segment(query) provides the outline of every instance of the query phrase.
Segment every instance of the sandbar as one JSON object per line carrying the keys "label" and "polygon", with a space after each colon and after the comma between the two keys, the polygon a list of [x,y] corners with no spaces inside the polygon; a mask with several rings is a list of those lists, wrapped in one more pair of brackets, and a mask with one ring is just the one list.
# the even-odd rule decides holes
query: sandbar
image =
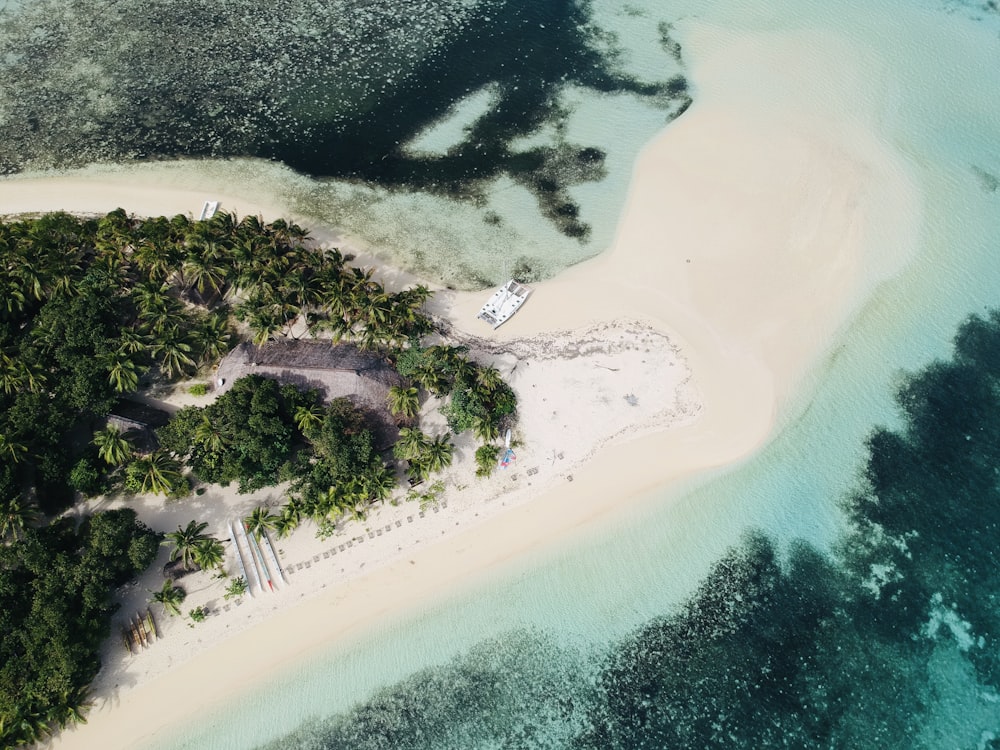
{"label": "sandbar", "polygon": [[[448,489],[444,507],[409,522],[415,505],[386,506],[377,517],[382,533],[324,559],[334,540],[281,542],[285,561],[312,563],[291,574],[288,590],[220,613],[185,636],[181,624],[140,658],[142,667],[107,667],[97,681],[98,698],[86,725],[64,733],[53,744],[60,748],[133,748],[219,707],[267,675],[338,639],[359,635],[374,621],[440,601],[531,551],[567,540],[674,481],[740,460],[759,448],[805,403],[813,377],[866,298],[906,264],[915,241],[922,200],[904,160],[881,138],[879,113],[854,107],[850,92],[867,84],[848,40],[816,32],[741,35],[690,21],[683,31],[696,103],[642,151],[612,248],[536,287],[521,312],[494,333],[474,319],[485,294],[440,291],[433,305],[459,335],[484,340],[479,356],[496,359],[519,392],[523,423],[515,480],[501,473],[484,485]],[[74,174],[0,182],[0,212],[47,210],[106,211],[120,205],[137,214],[194,213],[206,198],[221,199],[225,209],[275,216],[289,207],[219,185],[215,193],[130,179],[126,176]],[[173,506],[161,524],[184,523],[208,508]],[[214,499],[228,509],[249,501],[219,493]],[[320,242],[340,237],[334,227],[313,232]],[[588,405],[573,415],[564,400]],[[392,274],[393,284],[410,281],[405,274]]]}

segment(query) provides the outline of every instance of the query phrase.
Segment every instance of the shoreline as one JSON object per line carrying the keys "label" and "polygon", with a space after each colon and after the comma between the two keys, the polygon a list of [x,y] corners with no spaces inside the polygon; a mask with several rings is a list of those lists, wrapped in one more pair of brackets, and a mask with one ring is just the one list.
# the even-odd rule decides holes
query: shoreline
{"label": "shoreline", "polygon": [[[689,371],[701,408],[696,417],[621,435],[572,467],[573,481],[556,481],[503,512],[400,556],[275,612],[181,664],[153,676],[90,711],[88,725],[64,732],[52,745],[65,748],[130,747],[218,708],[277,668],[306,659],[312,649],[356,635],[380,618],[401,616],[454,595],[529,552],[561,542],[663,486],[706,469],[730,464],[758,450],[771,436],[777,420],[793,416],[797,398],[839,334],[876,285],[905,263],[919,212],[919,194],[893,151],[817,92],[802,93],[823,62],[838,62],[825,73],[843,77],[845,88],[861,75],[843,64],[848,41],[806,33],[787,35],[780,46],[770,36],[742,37],[700,27],[688,35],[700,54],[692,74],[703,88],[691,109],[647,146],[636,165],[632,187],[612,249],[538,285],[520,313],[486,339],[504,345],[558,331],[567,347],[584,331],[623,320],[668,339]],[[53,178],[66,192],[53,192],[44,182],[0,181],[0,208],[15,204],[10,185],[22,201],[39,200],[38,207],[58,208],[56,195],[74,196],[72,206],[129,195],[128,181],[97,191],[91,179]],[[199,191],[150,188],[125,208],[132,213],[160,213],[193,212],[205,198]],[[484,294],[441,292],[434,303],[459,333],[475,336],[474,318]],[[796,91],[790,102],[778,95],[751,100],[740,89],[753,79],[772,81],[779,94]],[[282,213],[280,204],[257,209],[224,191],[212,197],[241,213]],[[786,58],[807,51],[814,64],[790,69]],[[656,375],[643,382],[649,394],[663,390]],[[248,659],[249,643],[272,644]],[[871,251],[875,244],[887,259],[874,266]],[[401,284],[408,278],[387,269]]]}

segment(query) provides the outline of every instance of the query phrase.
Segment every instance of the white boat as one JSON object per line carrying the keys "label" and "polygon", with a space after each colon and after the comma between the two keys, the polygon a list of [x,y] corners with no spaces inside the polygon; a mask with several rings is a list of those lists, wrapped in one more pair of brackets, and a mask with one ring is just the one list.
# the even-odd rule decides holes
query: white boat
{"label": "white boat", "polygon": [[230,529],[232,533],[232,538],[235,555],[242,578],[246,585],[247,592],[252,598],[253,596],[250,580],[247,575],[246,567],[243,559],[242,552],[239,547],[238,536],[232,522],[230,522]]}
{"label": "white boat", "polygon": [[505,322],[520,308],[531,292],[529,288],[512,279],[497,290],[483,306],[477,316],[481,320],[485,321],[495,329]]}
{"label": "white boat", "polygon": [[[262,594],[264,593],[264,583],[263,578],[260,574],[260,568],[264,561],[258,559],[253,550],[253,546],[250,542],[250,536],[245,525],[242,518],[235,523],[247,548],[247,552],[250,556],[250,572],[253,573],[253,579]],[[264,570],[264,577],[267,577],[267,567]],[[272,592],[275,588],[271,586]],[[270,580],[267,585],[270,585]]]}
{"label": "white boat", "polygon": [[254,559],[259,565],[262,579],[266,579],[270,590],[274,592],[274,587],[272,578],[265,561],[256,537],[250,533],[245,520],[242,523],[244,532],[244,536],[248,539],[253,553]]}
{"label": "white boat", "polygon": [[283,572],[279,563],[268,536],[266,530],[262,530],[261,535],[261,540],[270,562],[282,583],[287,583],[284,577]]}
{"label": "white boat", "polygon": [[220,201],[206,201],[203,206],[199,219],[200,220],[205,220],[211,218],[217,211],[220,205]]}

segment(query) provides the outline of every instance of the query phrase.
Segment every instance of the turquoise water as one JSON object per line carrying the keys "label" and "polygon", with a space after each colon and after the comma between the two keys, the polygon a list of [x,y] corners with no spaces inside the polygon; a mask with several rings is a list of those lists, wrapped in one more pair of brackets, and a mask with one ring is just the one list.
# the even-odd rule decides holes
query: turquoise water
{"label": "turquoise water", "polygon": [[[550,217],[526,174],[494,162],[464,161],[461,168],[490,172],[482,178],[463,173],[455,190],[441,190],[372,172],[363,163],[347,176],[321,173],[294,183],[302,205],[321,216],[326,205],[364,237],[398,248],[403,261],[432,271],[464,263],[466,280],[491,273],[485,255],[464,255],[461,238],[494,252],[513,235],[530,243],[527,261],[547,274],[596,251],[610,238],[627,188],[628,167],[641,144],[677,110],[677,100],[661,101],[642,84],[668,81],[687,70],[654,33],[660,21],[671,22],[684,59],[696,70],[699,49],[686,44],[685,29],[702,23],[747,34],[826,29],[852,41],[872,86],[844,99],[843,107],[878,105],[878,135],[908,162],[923,194],[924,212],[911,262],[898,276],[881,285],[847,325],[785,413],[771,442],[747,461],[654,493],[631,512],[558,548],[518,561],[497,577],[440,605],[390,622],[282,676],[270,690],[243,696],[232,709],[162,743],[163,748],[309,747],[454,748],[770,747],[988,747],[1000,728],[995,640],[1000,634],[991,598],[999,594],[991,543],[997,540],[995,488],[979,474],[1000,463],[990,444],[996,411],[976,379],[997,371],[996,344],[966,347],[962,375],[932,383],[909,375],[951,355],[951,339],[966,316],[1000,304],[1000,16],[985,5],[925,2],[653,2],[591,3],[584,37],[595,50],[623,49],[624,61],[584,55],[567,19],[581,20],[576,5],[522,4],[563,19],[561,43],[579,57],[552,68],[567,80],[536,84],[551,95],[534,127],[504,132],[509,153],[567,141],[603,152],[605,172],[570,175],[554,192],[571,198],[590,229],[583,243]],[[498,128],[505,79],[495,69],[460,86],[411,132],[400,135],[402,154],[447,154],[484,115]],[[380,87],[438,55],[475,45],[476,14],[510,13],[517,23],[546,24],[516,3],[426,4],[440,12],[422,45],[399,44],[395,70],[381,69]],[[879,442],[871,472],[884,501],[866,512],[895,511],[881,523],[908,540],[911,557],[897,557],[868,529],[851,537],[843,504],[853,495],[865,496],[866,442],[876,424],[899,430],[916,425],[895,450]],[[283,156],[245,146],[268,129],[243,109],[244,120],[193,151],[153,122],[146,141],[167,154]],[[366,6],[346,3],[301,8],[287,25],[307,37],[327,9]],[[904,419],[893,403],[895,390],[909,383],[913,412],[931,402],[934,420]],[[605,73],[619,63],[627,73],[610,92],[579,68],[581,60]],[[121,142],[108,145],[96,119],[95,157],[126,158]],[[890,579],[881,599],[865,598],[873,563]],[[296,117],[339,123],[344,110],[297,108]],[[358,107],[374,84],[366,78],[341,94]],[[20,143],[3,150],[3,158],[51,158]],[[359,44],[387,6],[368,2],[374,16],[357,24]],[[185,122],[171,124],[182,135],[207,116],[198,104]],[[81,106],[89,119],[102,106],[99,86]],[[282,123],[299,96],[270,103]],[[103,80],[82,63],[75,80]],[[558,126],[556,100],[573,110]],[[53,131],[49,145],[57,151],[66,135]],[[409,226],[420,242],[399,241]],[[517,75],[530,78],[537,58]]]}
{"label": "turquoise water", "polygon": [[[1000,191],[1000,65],[999,18],[975,5],[810,3],[781,5],[718,3],[671,7],[682,43],[685,16],[728,29],[774,32],[799,28],[832,29],[858,43],[882,90],[858,91],[858,100],[881,102],[880,136],[905,157],[917,177],[926,205],[913,260],[900,275],[881,285],[840,335],[767,446],[743,464],[661,490],[628,515],[567,545],[512,565],[504,574],[449,602],[391,623],[290,675],[276,690],[248,697],[232,714],[169,747],[402,747],[766,747],[988,747],[1000,728],[992,639],[997,632],[990,603],[997,576],[980,570],[998,531],[991,488],[967,499],[966,475],[955,471],[947,452],[927,452],[906,474],[929,494],[908,487],[906,498],[919,512],[914,558],[884,564],[899,576],[880,600],[864,598],[871,563],[886,551],[869,532],[849,535],[842,503],[865,490],[866,440],[877,423],[900,431],[907,423],[893,404],[894,393],[934,359],[948,358],[956,329],[968,315],[1000,304]],[[939,418],[907,438],[914,444],[946,442],[955,430],[965,439],[992,428],[996,412],[984,408],[954,425],[974,390],[919,383],[910,389],[936,405]],[[273,699],[266,723],[252,718]],[[771,544],[786,567],[774,567]],[[699,50],[684,46],[693,61]]]}

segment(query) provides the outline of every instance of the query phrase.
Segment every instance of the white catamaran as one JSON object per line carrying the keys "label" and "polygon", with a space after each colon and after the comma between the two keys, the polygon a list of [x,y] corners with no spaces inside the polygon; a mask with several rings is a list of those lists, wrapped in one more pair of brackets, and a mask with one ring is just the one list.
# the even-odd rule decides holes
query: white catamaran
{"label": "white catamaran", "polygon": [[520,308],[531,292],[531,289],[512,279],[497,289],[481,309],[477,317],[491,325],[495,329],[505,322]]}

